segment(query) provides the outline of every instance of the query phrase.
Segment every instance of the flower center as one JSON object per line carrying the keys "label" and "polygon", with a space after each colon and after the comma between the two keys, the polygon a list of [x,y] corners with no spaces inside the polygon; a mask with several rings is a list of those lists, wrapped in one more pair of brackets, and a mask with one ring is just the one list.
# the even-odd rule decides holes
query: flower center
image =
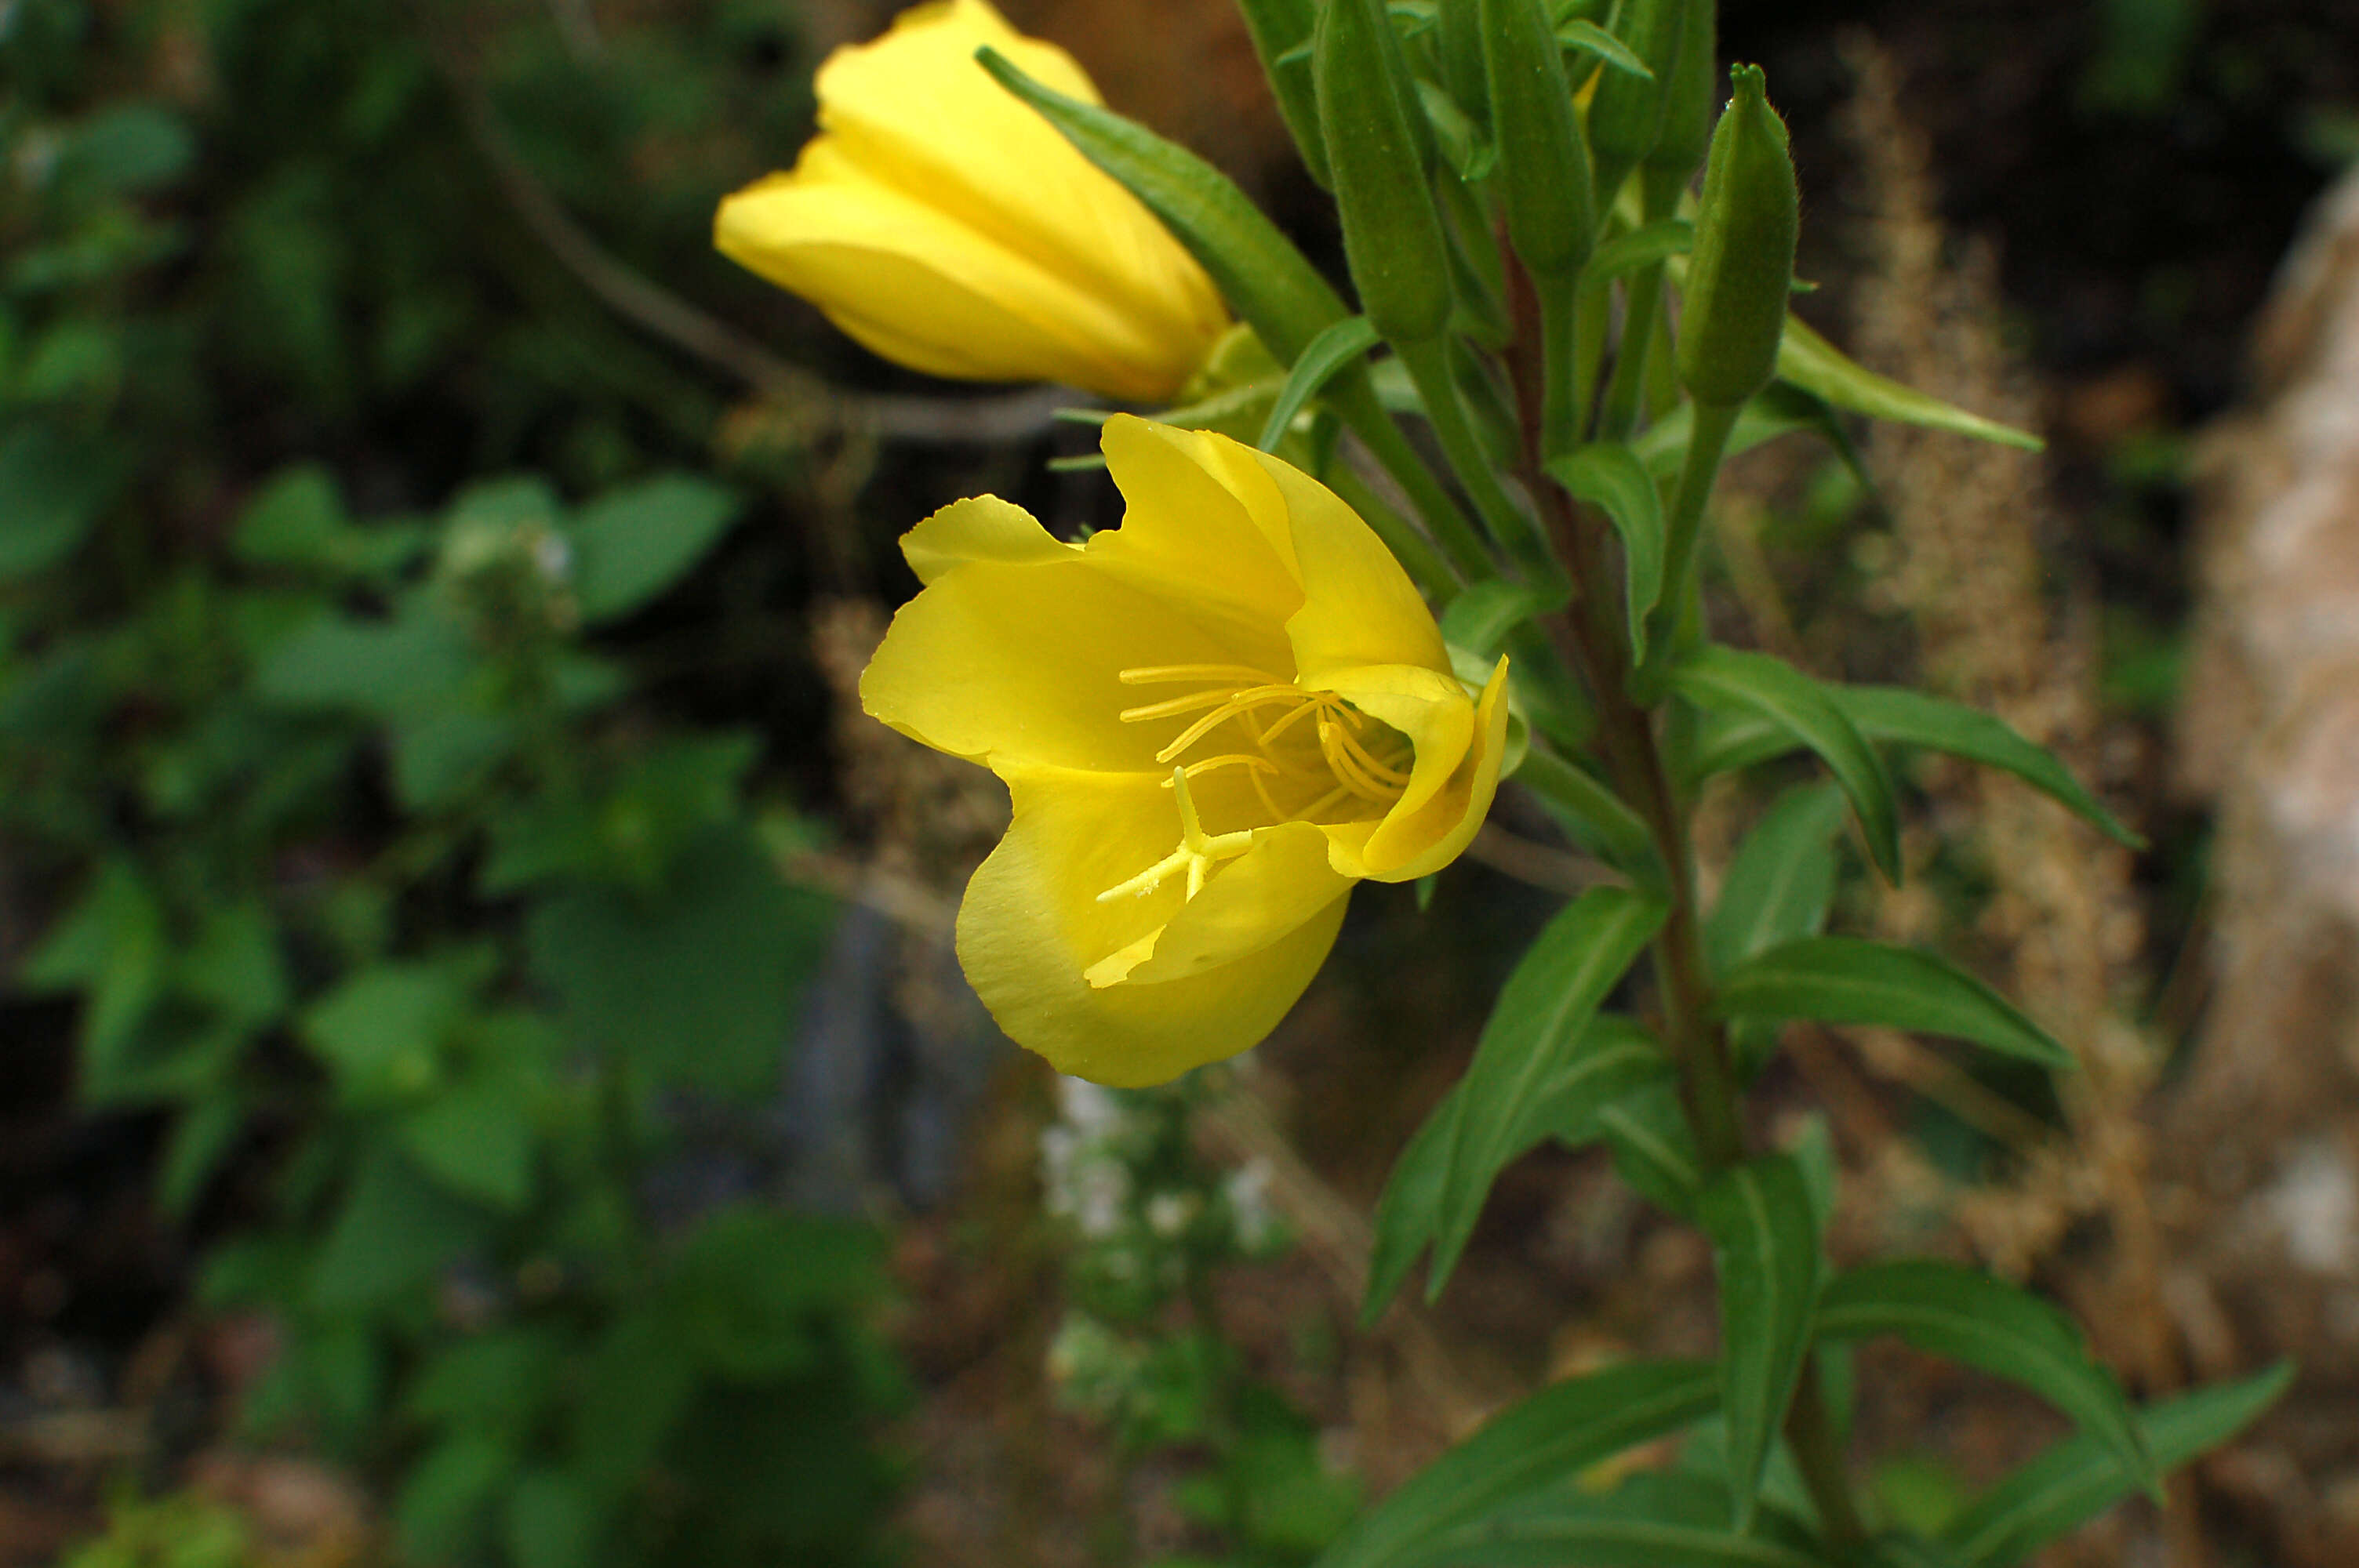
{"label": "flower center", "polygon": [[[1125,668],[1116,677],[1125,685],[1194,685],[1201,690],[1121,710],[1120,719],[1130,724],[1193,716],[1156,755],[1157,762],[1174,763],[1171,782],[1182,824],[1180,847],[1156,865],[1098,896],[1103,903],[1125,895],[1145,896],[1184,870],[1190,900],[1201,892],[1212,867],[1250,849],[1252,827],[1288,822],[1357,819],[1397,800],[1408,783],[1414,750],[1406,737],[1332,693],[1308,690],[1278,676],[1251,666],[1202,664]],[[1203,830],[1189,781],[1213,771],[1243,768],[1267,820],[1215,836]]]}

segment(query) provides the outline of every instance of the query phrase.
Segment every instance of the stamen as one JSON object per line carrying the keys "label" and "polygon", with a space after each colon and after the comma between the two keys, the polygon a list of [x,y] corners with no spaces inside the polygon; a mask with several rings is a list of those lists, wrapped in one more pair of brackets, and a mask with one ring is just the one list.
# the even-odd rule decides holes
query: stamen
{"label": "stamen", "polygon": [[1292,686],[1265,686],[1238,691],[1219,707],[1190,725],[1180,735],[1157,753],[1157,762],[1168,762],[1190,746],[1220,724],[1252,708],[1283,701],[1299,700],[1301,694]]}
{"label": "stamen", "polygon": [[1283,677],[1251,666],[1208,664],[1130,667],[1117,673],[1117,681],[1131,685],[1156,684],[1185,680],[1230,681],[1256,685],[1279,684]]}

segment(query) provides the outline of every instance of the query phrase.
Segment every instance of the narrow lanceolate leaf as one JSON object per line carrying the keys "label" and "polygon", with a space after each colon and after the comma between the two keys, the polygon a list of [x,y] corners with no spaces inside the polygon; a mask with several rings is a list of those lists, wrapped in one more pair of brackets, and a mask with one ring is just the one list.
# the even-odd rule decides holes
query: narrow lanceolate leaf
{"label": "narrow lanceolate leaf", "polygon": [[1283,118],[1313,179],[1323,187],[1328,181],[1323,137],[1319,124],[1309,57],[1309,43],[1315,15],[1310,0],[1239,0],[1239,7]]}
{"label": "narrow lanceolate leaf", "polygon": [[[1599,1113],[1641,1086],[1669,1076],[1669,1063],[1652,1035],[1630,1018],[1600,1014],[1568,1042],[1519,1112],[1516,1130],[1502,1147],[1499,1162],[1485,1179],[1484,1191],[1499,1171],[1549,1138],[1573,1147],[1603,1136]],[[1463,1083],[1439,1102],[1395,1163],[1375,1213],[1369,1278],[1362,1315],[1371,1325],[1386,1308],[1418,1257],[1437,1234],[1456,1141]]]}
{"label": "narrow lanceolate leaf", "polygon": [[1634,659],[1642,663],[1646,654],[1646,621],[1661,590],[1666,535],[1659,492],[1644,465],[1625,444],[1589,443],[1547,464],[1547,472],[1571,494],[1606,512],[1622,541],[1625,554],[1626,613]]}
{"label": "narrow lanceolate leaf", "polygon": [[1935,750],[2010,773],[2043,792],[2125,847],[2142,849],[2146,840],[2118,821],[2052,753],[2025,738],[1995,716],[1901,687],[1848,686],[1830,688],[1837,702],[1870,740]]}
{"label": "narrow lanceolate leaf", "polygon": [[1036,82],[997,52],[985,49],[977,59],[998,81],[1048,119],[1083,156],[1138,198],[1204,267],[1225,299],[1282,362],[1294,362],[1321,331],[1347,314],[1342,300],[1299,252],[1233,182],[1195,155],[1099,106],[1067,97]]}
{"label": "narrow lanceolate leaf", "polygon": [[1680,695],[1701,708],[1748,715],[1776,724],[1821,757],[1850,800],[1873,860],[1890,881],[1897,882],[1900,877],[1897,816],[1892,783],[1881,759],[1822,684],[1771,656],[1708,643],[1672,671],[1671,682]]}
{"label": "narrow lanceolate leaf", "polygon": [[1723,880],[1720,892],[1704,925],[1705,956],[1714,976],[1723,975],[1745,961],[1784,943],[1821,933],[1832,900],[1838,869],[1833,839],[1840,827],[1843,802],[1836,790],[1822,784],[1794,787],[1781,794],[1745,838]]}
{"label": "narrow lanceolate leaf", "polygon": [[1381,339],[1364,316],[1353,316],[1333,323],[1317,334],[1296,361],[1264,422],[1256,443],[1260,450],[1272,453],[1302,406],[1341,372],[1372,350]]}
{"label": "narrow lanceolate leaf", "polygon": [[1562,49],[1593,55],[1608,67],[1651,81],[1655,74],[1642,59],[1624,42],[1593,21],[1575,17],[1558,25],[1555,38]]}
{"label": "narrow lanceolate leaf", "polygon": [[1842,408],[1874,417],[1946,430],[2032,451],[2043,449],[2044,442],[2036,436],[1968,412],[1874,373],[1855,363],[1797,318],[1788,317],[1779,346],[1777,369],[1780,378]]}
{"label": "narrow lanceolate leaf", "polygon": [[[2085,1433],[2064,1441],[2006,1477],[1969,1506],[1942,1532],[1942,1540],[1954,1554],[1978,1568],[2008,1568],[2093,1518],[2139,1487],[2139,1477],[2111,1444]],[[2293,1364],[2285,1362],[2238,1382],[2210,1387],[2150,1407],[2136,1415],[2138,1430],[2159,1469],[2169,1471],[2229,1441],[2275,1402],[2293,1379]]]}
{"label": "narrow lanceolate leaf", "polygon": [[1564,1487],[1487,1525],[1471,1526],[1443,1537],[1410,1563],[1417,1568],[1826,1568],[1827,1558],[1812,1551],[1807,1535],[1793,1526],[1752,1535],[1732,1530],[1723,1523],[1729,1509],[1726,1489],[1704,1477],[1674,1474],[1640,1474],[1602,1497]]}
{"label": "narrow lanceolate leaf", "polygon": [[1732,1018],[1806,1019],[1825,1023],[1882,1026],[1964,1039],[1998,1053],[2067,1071],[2077,1065],[2070,1051],[1984,984],[1932,954],[1844,936],[1814,936],[1785,944],[1738,966],[1721,980],[1715,999],[1720,1011]]}
{"label": "narrow lanceolate leaf", "polygon": [[1518,1130],[1520,1111],[1548,1077],[1564,1043],[1576,1037],[1663,922],[1668,908],[1661,901],[1628,888],[1592,889],[1559,914],[1541,933],[1504,985],[1459,1091],[1462,1101],[1428,1284],[1428,1299],[1437,1297],[1472,1231],[1491,1179]]}
{"label": "narrow lanceolate leaf", "polygon": [[2117,1380],[2092,1357],[2078,1325],[2051,1304],[1979,1271],[1930,1260],[1900,1260],[1874,1264],[1845,1273],[1830,1283],[1821,1301],[1817,1332],[1823,1338],[1854,1339],[1892,1335],[1920,1349],[2017,1382],[2071,1417],[2083,1431],[2104,1442],[2141,1485],[2158,1489],[2158,1475]]}
{"label": "narrow lanceolate leaf", "polygon": [[1583,270],[1583,281],[1593,286],[1627,273],[1690,252],[1694,240],[1694,224],[1687,220],[1674,218],[1658,220],[1623,233],[1597,247]]}
{"label": "narrow lanceolate leaf", "polygon": [[1352,1526],[1318,1559],[1314,1568],[1397,1568],[1430,1551],[1436,1541],[1550,1489],[1562,1487],[1589,1467],[1639,1444],[1673,1433],[1709,1414],[1718,1400],[1718,1368],[1702,1361],[1658,1361],[1612,1367],[1549,1387],[1493,1419],[1480,1432],[1431,1464]]}
{"label": "narrow lanceolate leaf", "polygon": [[1616,1171],[1630,1186],[1669,1213],[1685,1217],[1693,1216],[1696,1200],[1703,1186],[1703,1165],[1675,1084],[1666,1078],[1643,1084],[1597,1112],[1597,1128],[1612,1151]]}
{"label": "narrow lanceolate leaf", "polygon": [[1762,1470],[1794,1392],[1810,1341],[1822,1274],[1820,1234],[1805,1176],[1791,1157],[1772,1154],[1725,1172],[1705,1189],[1698,1203],[1698,1217],[1714,1242],[1719,1271],[1723,1346],[1723,1405],[1729,1455],[1728,1476],[1739,1530],[1751,1529]]}

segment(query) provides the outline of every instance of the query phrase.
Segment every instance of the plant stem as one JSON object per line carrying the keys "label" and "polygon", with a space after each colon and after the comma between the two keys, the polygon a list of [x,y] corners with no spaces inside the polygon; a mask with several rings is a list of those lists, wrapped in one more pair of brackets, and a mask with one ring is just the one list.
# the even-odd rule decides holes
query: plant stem
{"label": "plant stem", "polygon": [[[1660,863],[1669,912],[1652,948],[1665,1042],[1679,1076],[1681,1098],[1707,1176],[1745,1160],[1748,1151],[1726,1028],[1714,1017],[1688,806],[1666,763],[1652,709],[1634,694],[1624,607],[1603,567],[1603,525],[1545,475],[1545,395],[1535,376],[1564,373],[1551,356],[1536,365],[1529,351],[1540,309],[1529,278],[1510,258],[1507,277],[1510,309],[1518,332],[1506,355],[1521,424],[1523,476],[1575,581],[1572,599],[1549,626],[1589,686],[1598,712],[1598,741],[1621,799],[1643,822]],[[1786,1432],[1832,1542],[1846,1549],[1865,1539],[1812,1357],[1806,1361],[1799,1390],[1788,1413]],[[1736,411],[1700,407],[1674,516],[1692,535]],[[1545,763],[1537,782],[1561,786],[1566,783]],[[1685,567],[1666,578],[1667,591],[1684,584]]]}
{"label": "plant stem", "polygon": [[1615,441],[1627,439],[1636,428],[1650,343],[1659,313],[1664,267],[1658,262],[1639,268],[1628,279],[1623,329],[1612,376],[1603,402],[1601,417],[1601,438]]}
{"label": "plant stem", "polygon": [[1561,572],[1537,527],[1506,493],[1465,411],[1449,362],[1450,344],[1446,334],[1422,341],[1394,344],[1395,350],[1419,391],[1434,434],[1453,471],[1495,541],[1506,551],[1527,579],[1538,583],[1556,579]]}

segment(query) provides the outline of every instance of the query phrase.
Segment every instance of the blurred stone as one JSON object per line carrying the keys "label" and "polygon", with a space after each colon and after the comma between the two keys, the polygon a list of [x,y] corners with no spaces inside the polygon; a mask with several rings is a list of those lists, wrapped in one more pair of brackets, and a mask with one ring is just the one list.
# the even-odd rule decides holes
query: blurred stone
{"label": "blurred stone", "polygon": [[[2255,392],[2247,407],[2207,434],[2199,455],[2199,612],[2178,742],[2178,782],[2191,797],[2217,804],[2220,824],[2211,868],[2210,999],[2188,1075],[2165,1111],[2158,1174],[2183,1207],[2178,1260],[2196,1272],[2223,1317],[2193,1340],[2231,1333],[2249,1365],[2294,1355],[2303,1378],[2268,1428],[2294,1473],[2326,1477],[2359,1468],[2359,1425],[2348,1418],[2359,1388],[2359,178],[2347,178],[2321,201],[2284,268],[2255,335]],[[2359,1562],[2349,1493],[2273,1497],[2286,1563]]]}

